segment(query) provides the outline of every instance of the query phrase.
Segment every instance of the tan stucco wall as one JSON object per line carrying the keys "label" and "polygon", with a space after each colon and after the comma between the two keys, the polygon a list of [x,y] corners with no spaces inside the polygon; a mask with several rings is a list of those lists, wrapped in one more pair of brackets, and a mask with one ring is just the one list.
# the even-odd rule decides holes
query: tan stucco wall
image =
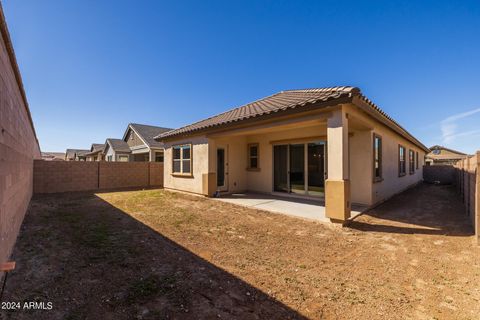
{"label": "tan stucco wall", "polygon": [[368,130],[363,131],[358,131],[352,132],[349,136],[349,156],[350,188],[351,202],[359,204],[372,204],[372,188],[373,164],[372,133]]}
{"label": "tan stucco wall", "polygon": [[[217,139],[211,139],[211,147],[213,151],[211,159],[213,164],[216,164],[217,159],[216,148],[223,147],[227,149],[227,166],[228,168],[226,177],[228,185],[228,192],[239,192],[247,190],[247,177],[246,173],[247,163],[247,153],[246,136],[240,136],[238,137],[228,137]],[[216,165],[212,168],[212,172],[216,172]]]}
{"label": "tan stucco wall", "polygon": [[[204,136],[194,137],[165,143],[164,166],[164,186],[165,188],[178,190],[195,193],[202,194],[202,174],[205,174],[209,172],[209,150],[208,139]],[[192,143],[192,177],[180,177],[172,175],[172,145],[187,144]]]}
{"label": "tan stucco wall", "polygon": [[[393,131],[388,127],[365,115],[353,105],[344,106],[345,110],[349,115],[362,121],[373,129],[370,135],[370,142],[367,148],[372,149],[374,132],[382,137],[383,149],[383,180],[372,184],[372,204],[382,201],[394,195],[419,182],[423,179],[423,169],[425,152],[414,144]],[[403,145],[406,149],[406,176],[398,177],[398,148],[399,144]],[[419,154],[419,169],[415,169],[415,174],[409,174],[408,157],[408,150],[411,149]],[[373,154],[371,159],[367,162],[371,167],[369,171],[370,175],[369,181],[373,181]],[[359,193],[360,188],[351,186],[352,201]],[[352,178],[352,184],[354,183]]]}

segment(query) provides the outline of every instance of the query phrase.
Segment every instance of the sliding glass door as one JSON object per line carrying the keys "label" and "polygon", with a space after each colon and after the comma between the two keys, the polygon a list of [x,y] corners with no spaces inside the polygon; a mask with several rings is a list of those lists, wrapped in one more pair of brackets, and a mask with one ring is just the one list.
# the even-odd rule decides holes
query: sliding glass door
{"label": "sliding glass door", "polygon": [[289,170],[290,190],[291,193],[301,194],[305,194],[305,148],[304,144],[293,144],[289,146],[290,156]]}
{"label": "sliding glass door", "polygon": [[274,191],[281,192],[289,192],[288,181],[288,145],[275,145],[274,148]]}
{"label": "sliding glass door", "polygon": [[273,153],[273,167],[274,183],[273,190],[277,192],[283,192],[302,195],[320,196],[324,196],[325,164],[325,142],[316,142],[297,144],[293,144],[275,145]]}
{"label": "sliding glass door", "polygon": [[324,196],[325,170],[325,144],[321,142],[317,142],[313,143],[308,143],[308,183],[307,190],[309,195],[318,196]]}

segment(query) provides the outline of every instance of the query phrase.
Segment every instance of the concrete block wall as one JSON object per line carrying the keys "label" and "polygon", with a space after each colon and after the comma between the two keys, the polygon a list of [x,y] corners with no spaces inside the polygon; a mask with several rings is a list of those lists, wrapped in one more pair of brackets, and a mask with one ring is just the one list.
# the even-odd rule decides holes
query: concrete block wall
{"label": "concrete block wall", "polygon": [[456,171],[456,176],[455,183],[458,191],[465,205],[466,213],[469,217],[475,230],[475,235],[476,243],[480,245],[480,173],[479,169],[480,165],[480,151],[478,151],[475,156],[471,156],[457,162],[454,167]]}
{"label": "concrete block wall", "polygon": [[423,166],[423,180],[429,183],[449,184],[453,184],[455,181],[455,174],[456,170],[453,166],[443,165],[438,165],[434,166]]}
{"label": "concrete block wall", "polygon": [[99,167],[98,162],[72,161],[52,161],[36,160],[34,163],[34,193],[52,193],[74,191],[83,191],[97,189],[98,187],[98,173]]}
{"label": "concrete block wall", "polygon": [[150,178],[149,182],[150,186],[163,186],[164,165],[164,163],[158,162],[151,162],[149,163],[150,167],[149,170]]}
{"label": "concrete block wall", "polygon": [[128,187],[132,187],[149,186],[149,162],[99,162],[100,169],[99,184],[99,189],[123,188]]}
{"label": "concrete block wall", "polygon": [[17,64],[8,32],[2,8],[0,4],[0,263],[8,260],[16,239],[33,191],[33,159],[41,157],[39,147]]}
{"label": "concrete block wall", "polygon": [[163,186],[163,163],[143,162],[89,162],[67,161],[55,161],[35,160],[34,167],[34,193],[53,193],[79,191],[90,191],[108,189]]}

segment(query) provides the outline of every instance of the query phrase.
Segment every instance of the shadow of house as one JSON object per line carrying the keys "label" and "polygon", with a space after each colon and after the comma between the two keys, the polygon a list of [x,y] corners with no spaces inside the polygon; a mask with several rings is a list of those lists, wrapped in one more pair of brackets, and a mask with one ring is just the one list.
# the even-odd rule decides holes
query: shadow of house
{"label": "shadow of house", "polygon": [[[422,184],[393,197],[386,202],[366,212],[352,221],[348,226],[353,229],[369,232],[398,233],[405,234],[422,234],[456,236],[470,236],[474,234],[473,230],[466,215],[458,214],[465,212],[465,208],[461,200],[458,196],[453,186],[443,186],[426,184]],[[384,224],[372,223],[373,220],[378,221],[378,219],[389,221]]]}
{"label": "shadow of house", "polygon": [[151,319],[307,319],[300,314],[239,278],[195,254],[91,193],[67,193],[63,194],[35,196],[32,206],[24,222],[13,256],[17,263],[17,269],[11,273],[5,294],[6,301],[52,301],[54,308],[50,311],[10,311],[9,315],[19,319],[29,319],[34,314],[36,319],[130,319],[134,318]]}

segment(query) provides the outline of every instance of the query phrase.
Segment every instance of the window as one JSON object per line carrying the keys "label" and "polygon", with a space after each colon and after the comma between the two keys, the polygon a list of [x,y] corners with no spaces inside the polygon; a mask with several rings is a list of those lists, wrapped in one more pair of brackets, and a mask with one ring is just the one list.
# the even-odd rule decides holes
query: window
{"label": "window", "polygon": [[374,177],[374,181],[380,181],[382,178],[382,138],[374,133],[373,144],[373,163]]}
{"label": "window", "polygon": [[419,167],[419,154],[420,153],[416,152],[416,168],[418,171]]}
{"label": "window", "polygon": [[259,145],[257,144],[249,144],[248,147],[248,169],[251,170],[258,170],[259,168]]}
{"label": "window", "polygon": [[155,152],[155,162],[164,162],[164,152],[162,151],[158,152]]}
{"label": "window", "polygon": [[415,154],[413,150],[409,150],[409,172],[410,174],[414,174],[415,168],[414,166],[415,164],[414,158]]}
{"label": "window", "polygon": [[118,161],[123,162],[128,162],[128,156],[126,155],[119,155],[118,157]]}
{"label": "window", "polygon": [[191,155],[192,157],[191,150],[192,147],[190,143],[185,145],[173,146],[173,166],[172,171],[174,174],[178,174],[191,175],[192,162]]}
{"label": "window", "polygon": [[431,152],[435,155],[439,155],[441,152],[441,150],[437,149],[435,149]]}
{"label": "window", "polygon": [[111,162],[112,160],[112,155],[108,155],[107,157],[107,161]]}
{"label": "window", "polygon": [[405,147],[399,145],[399,151],[398,155],[399,163],[399,177],[404,176],[406,173],[406,161],[405,154],[406,150]]}

